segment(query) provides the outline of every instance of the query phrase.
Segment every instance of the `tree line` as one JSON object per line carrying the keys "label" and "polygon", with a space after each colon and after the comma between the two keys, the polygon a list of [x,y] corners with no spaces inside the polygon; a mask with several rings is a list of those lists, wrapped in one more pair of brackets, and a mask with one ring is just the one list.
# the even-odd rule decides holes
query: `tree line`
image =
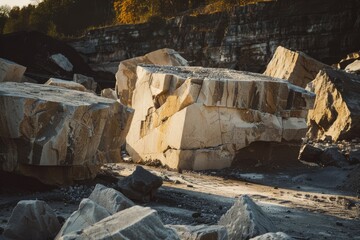
{"label": "tree line", "polygon": [[58,37],[77,36],[83,34],[88,28],[117,24],[129,24],[145,22],[150,20],[154,17],[167,18],[211,4],[218,4],[219,7],[230,6],[252,2],[261,0],[42,0],[36,5],[30,5],[22,7],[16,7],[0,6],[0,33],[7,33],[25,30],[36,30],[52,36]]}

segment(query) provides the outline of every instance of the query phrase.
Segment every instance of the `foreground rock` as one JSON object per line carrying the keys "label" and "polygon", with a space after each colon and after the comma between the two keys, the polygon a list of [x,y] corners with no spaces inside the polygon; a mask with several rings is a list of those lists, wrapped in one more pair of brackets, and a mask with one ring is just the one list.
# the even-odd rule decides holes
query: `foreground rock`
{"label": "foreground rock", "polygon": [[136,69],[139,64],[151,64],[160,65],[183,66],[187,66],[188,62],[183,58],[175,50],[171,49],[164,48],[164,49],[157,50],[149,53],[143,56],[138,57],[122,61],[120,63],[118,71],[116,74],[116,83],[115,90],[117,93],[121,102],[128,106],[132,106],[132,98],[136,83],[137,79]]}
{"label": "foreground rock", "polygon": [[228,236],[226,228],[222,226],[216,225],[209,226],[205,225],[190,226],[184,225],[169,225],[169,227],[175,229],[179,236],[181,240],[227,240]]}
{"label": "foreground rock", "polygon": [[131,199],[135,200],[144,201],[149,201],[154,195],[158,188],[162,185],[163,181],[162,178],[157,176],[146,170],[142,166],[137,166],[134,172],[130,175],[119,181],[117,186],[121,192]]}
{"label": "foreground rock", "polygon": [[314,80],[319,71],[324,68],[329,68],[329,66],[318,61],[301,52],[289,50],[281,46],[279,46],[276,50],[264,73],[265,75],[281,79],[285,79],[294,84],[301,87],[305,88],[308,83]]}
{"label": "foreground rock", "polygon": [[86,90],[86,88],[82,85],[79,83],[72,81],[64,80],[55,78],[51,78],[45,83],[43,84],[47,85],[56,86],[66,88],[72,90],[82,91],[85,92]]}
{"label": "foreground rock", "polygon": [[37,200],[29,200],[25,201],[20,201],[13,210],[12,214],[4,231],[3,236],[7,239],[37,239],[42,240],[53,239],[56,235],[60,229],[60,224],[54,212],[45,202]]}
{"label": "foreground rock", "polygon": [[80,231],[68,234],[59,239],[65,240],[94,239],[104,240],[105,239],[146,239],[161,240],[159,239],[168,240],[178,240],[179,238],[174,230],[171,229],[164,226],[155,210],[138,206],[135,206],[124,210],[104,219],[97,223]]}
{"label": "foreground rock", "polygon": [[132,115],[132,110],[125,107],[116,101],[104,98],[98,97],[91,93],[82,92],[51,86],[26,83],[22,84],[16,83],[0,83],[0,110],[4,113],[0,117],[0,152],[3,157],[0,163],[1,170],[20,174],[36,178],[44,183],[54,185],[70,183],[74,180],[81,180],[94,177],[102,163],[120,161],[121,157],[120,148],[124,141]]}
{"label": "foreground rock", "polygon": [[240,197],[230,209],[220,219],[218,224],[226,227],[229,235],[229,239],[245,240],[251,238],[270,232],[275,232],[276,230],[274,225],[267,215],[263,212],[259,206],[254,203],[250,197],[245,195]]}
{"label": "foreground rock", "polygon": [[82,85],[87,89],[90,90],[94,92],[96,92],[97,87],[97,83],[95,81],[93,77],[89,77],[81,74],[74,74],[73,77],[73,81]]}
{"label": "foreground rock", "polygon": [[293,240],[293,238],[292,238],[286,234],[282,232],[278,232],[274,233],[267,233],[263,235],[255,237],[256,238],[252,238],[249,240]]}
{"label": "foreground rock", "polygon": [[359,136],[360,128],[360,76],[351,74],[341,71],[330,69],[326,69],[319,72],[315,79],[309,84],[308,89],[316,94],[314,109],[310,110],[308,116],[308,120],[309,130],[307,134],[308,138],[324,140],[329,135],[333,141],[347,139],[351,139]]}
{"label": "foreground rock", "polygon": [[0,82],[22,82],[23,77],[25,70],[26,72],[26,67],[23,66],[11,61],[6,59],[0,58]]}
{"label": "foreground rock", "polygon": [[110,213],[103,207],[99,205],[95,202],[89,199],[83,199],[80,203],[77,211],[73,212],[63,225],[60,231],[55,239],[59,239],[64,235],[81,230],[90,226],[100,221],[105,218],[110,216]]}
{"label": "foreground rock", "polygon": [[120,211],[130,207],[134,206],[134,203],[130,200],[126,198],[123,194],[111,188],[108,188],[100,184],[96,184],[95,188],[89,197],[89,199],[95,202],[106,209],[110,214],[113,214]]}
{"label": "foreground rock", "polygon": [[[127,139],[127,150],[135,162],[159,162],[171,168],[178,169],[218,169],[230,166],[238,151],[248,146],[254,142],[272,142],[281,143],[301,141],[307,130],[305,118],[308,109],[312,107],[315,95],[291,84],[287,81],[272,78],[257,74],[224,69],[216,69],[196,67],[181,67],[142,65],[137,68],[137,81],[132,103],[135,113]],[[296,162],[299,146],[294,156],[286,156],[289,162],[292,157]],[[261,156],[265,162],[269,159]]]}

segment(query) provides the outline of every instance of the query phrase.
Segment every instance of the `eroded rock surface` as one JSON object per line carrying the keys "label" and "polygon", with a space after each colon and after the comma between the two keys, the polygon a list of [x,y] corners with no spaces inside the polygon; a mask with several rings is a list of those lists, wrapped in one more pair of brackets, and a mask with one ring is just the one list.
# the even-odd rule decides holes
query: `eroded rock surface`
{"label": "eroded rock surface", "polygon": [[47,82],[43,83],[46,85],[56,86],[65,88],[73,90],[82,91],[86,91],[86,88],[82,85],[79,83],[72,81],[65,80],[61,79],[54,78],[50,78]]}
{"label": "eroded rock surface", "polygon": [[314,99],[313,94],[284,80],[271,78],[263,75],[224,69],[216,69],[196,67],[181,67],[142,65],[137,68],[137,81],[133,96],[132,103],[135,113],[127,139],[127,149],[135,162],[159,161],[164,165],[177,169],[218,169],[230,166],[237,151],[256,141],[273,142],[299,141],[305,134],[307,130],[305,117],[308,109],[312,107]]}
{"label": "eroded rock surface", "polygon": [[23,76],[26,70],[26,67],[23,66],[11,61],[6,59],[0,58],[0,82],[22,82]]}
{"label": "eroded rock surface", "polygon": [[360,76],[333,69],[326,69],[319,72],[314,80],[309,84],[307,89],[315,93],[316,97],[314,108],[309,111],[308,118],[309,131],[306,135],[310,138],[323,140],[328,136],[334,141],[359,137],[360,127]]}
{"label": "eroded rock surface", "polygon": [[324,68],[329,68],[329,66],[316,60],[305,54],[301,52],[297,51],[293,51],[285,48],[280,45],[276,50],[264,73],[265,75],[282,79],[285,79],[294,84],[301,87],[305,88],[308,83],[314,80],[319,71]]}
{"label": "eroded rock surface", "polygon": [[175,50],[171,49],[164,48],[149,53],[143,56],[138,57],[121,61],[118,70],[116,74],[116,83],[115,90],[117,93],[121,102],[128,106],[132,106],[132,98],[136,83],[137,80],[136,69],[139,64],[151,64],[160,65],[183,66],[187,66],[188,62],[183,58]]}
{"label": "eroded rock surface", "polygon": [[181,225],[167,225],[171,228],[175,229],[179,236],[181,240],[228,240],[228,237],[227,230],[224,226],[214,225],[209,226],[207,225],[199,225],[195,226]]}
{"label": "eroded rock surface", "polygon": [[135,206],[119,212],[100,221],[95,224],[80,231],[65,235],[59,239],[63,240],[96,239],[148,239],[161,240],[159,239],[168,240],[179,240],[177,233],[173,230],[164,226],[155,210],[138,206]]}
{"label": "eroded rock surface", "polygon": [[269,218],[255,202],[251,198],[246,195],[240,197],[230,209],[221,217],[219,221],[219,225],[223,225],[228,229],[229,239],[245,240],[251,238],[270,232],[275,232],[276,228],[272,222]]}
{"label": "eroded rock surface", "polygon": [[61,227],[59,222],[53,210],[44,201],[36,200],[25,200],[19,202],[13,210],[12,214],[4,231],[3,236],[7,239],[34,239],[45,240],[54,238]]}
{"label": "eroded rock surface", "polygon": [[62,184],[77,180],[94,177],[100,164],[107,162],[115,162],[121,159],[120,147],[124,142],[132,115],[132,110],[113,100],[99,97],[91,93],[82,92],[51,86],[26,83],[0,83],[0,109],[2,113],[0,117],[0,157],[0,168],[5,171],[12,172],[34,177],[47,184]]}

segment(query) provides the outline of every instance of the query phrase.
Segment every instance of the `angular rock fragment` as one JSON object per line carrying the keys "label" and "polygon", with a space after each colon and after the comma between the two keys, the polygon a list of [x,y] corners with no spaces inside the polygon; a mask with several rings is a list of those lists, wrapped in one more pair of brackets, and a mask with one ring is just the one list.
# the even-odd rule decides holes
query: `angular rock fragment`
{"label": "angular rock fragment", "polygon": [[130,175],[119,181],[117,186],[121,192],[131,199],[135,200],[144,201],[149,201],[154,195],[158,188],[162,185],[163,181],[162,178],[157,176],[146,170],[142,166],[137,166],[134,172]]}
{"label": "angular rock fragment", "polygon": [[181,240],[226,240],[228,239],[228,235],[227,230],[224,226],[214,225],[209,226],[207,225],[188,226],[186,225],[169,225],[167,226],[175,230],[178,234]]}
{"label": "angular rock fragment", "polygon": [[60,231],[55,239],[59,239],[61,236],[84,229],[94,224],[111,215],[105,208],[99,205],[95,202],[89,199],[84,199],[80,202],[78,210],[77,210],[71,214],[62,227]]}
{"label": "angular rock fragment", "polygon": [[228,231],[229,239],[245,240],[251,238],[270,232],[275,232],[276,228],[272,222],[269,218],[256,203],[254,203],[252,199],[246,195],[242,195],[235,203],[219,220],[218,224],[226,227]]}
{"label": "angular rock fragment", "polygon": [[360,76],[347,73],[342,71],[330,69],[326,69],[319,72],[315,79],[306,88],[316,94],[315,104],[313,109],[309,111],[307,120],[309,127],[307,135],[309,138],[316,139],[325,139],[326,136],[330,136],[334,142],[335,141],[346,139],[351,139],[359,136],[360,128]]}
{"label": "angular rock fragment", "polygon": [[23,66],[11,61],[6,59],[0,58],[0,82],[22,82],[23,76],[26,70],[26,67]]}
{"label": "angular rock fragment", "polygon": [[360,149],[356,149],[358,150],[354,150],[350,151],[349,156],[349,160],[350,164],[355,164],[360,163]]}
{"label": "angular rock fragment", "polygon": [[349,163],[343,154],[341,154],[341,153],[337,147],[332,147],[324,150],[320,157],[320,164],[324,166],[332,166],[341,167],[348,166],[349,164]]}
{"label": "angular rock fragment", "polygon": [[54,54],[50,56],[50,59],[59,66],[59,67],[68,72],[72,72],[73,70],[73,65],[63,54],[59,53],[58,54]]}
{"label": "angular rock fragment", "polygon": [[76,82],[72,81],[64,80],[55,78],[51,78],[46,82],[43,84],[47,85],[56,86],[66,88],[71,90],[84,91],[82,92],[86,91],[86,88],[82,85]]}
{"label": "angular rock fragment", "polygon": [[276,50],[264,73],[265,75],[281,79],[285,79],[294,84],[301,87],[305,88],[307,84],[313,80],[321,69],[331,67],[318,61],[301,52],[289,50],[281,46],[279,46]]}
{"label": "angular rock fragment", "polygon": [[124,142],[132,116],[132,110],[125,107],[116,101],[99,97],[91,93],[70,90],[53,86],[25,83],[0,83],[0,111],[7,114],[0,114],[0,170],[17,173],[36,178],[46,184],[58,185],[68,183],[74,180],[81,180],[94,177],[101,163],[121,161],[121,146]]}
{"label": "angular rock fragment", "polygon": [[113,89],[109,88],[105,88],[107,89],[103,89],[101,92],[101,96],[107,98],[111,99],[116,100],[118,99],[116,93]]}
{"label": "angular rock fragment", "polygon": [[123,195],[123,194],[111,188],[108,188],[100,184],[96,184],[95,188],[89,197],[89,199],[95,202],[106,209],[110,214],[113,214],[120,211],[130,207],[134,206],[134,203]]}
{"label": "angular rock fragment", "polygon": [[309,144],[306,144],[302,146],[300,150],[298,159],[307,162],[318,163],[320,162],[320,158],[324,150],[320,148],[318,148]]}
{"label": "angular rock fragment", "polygon": [[[218,169],[230,166],[236,154],[239,150],[248,146],[253,142],[300,142],[307,129],[304,118],[308,109],[312,107],[315,95],[284,80],[271,78],[263,75],[224,69],[216,69],[196,67],[182,67],[143,65],[137,68],[137,80],[132,103],[135,113],[127,139],[127,150],[135,162],[159,161],[164,165],[176,169]],[[293,156],[293,160],[297,159],[297,154]]]}
{"label": "angular rock fragment", "polygon": [[7,239],[37,239],[42,240],[53,239],[61,228],[60,224],[54,212],[44,201],[36,200],[24,200],[19,202],[13,210],[13,211],[5,229],[3,235]]}
{"label": "angular rock fragment", "polygon": [[277,232],[275,233],[268,233],[258,236],[254,238],[249,239],[251,240],[293,240],[293,238],[289,236],[285,233],[281,232]]}
{"label": "angular rock fragment", "polygon": [[146,239],[161,240],[159,239],[168,240],[178,240],[179,238],[176,232],[173,230],[164,226],[155,210],[138,206],[135,206],[119,212],[100,221],[91,226],[80,231],[68,234],[60,238],[61,240],[100,239],[98,240],[113,239]]}
{"label": "angular rock fragment", "polygon": [[97,86],[97,84],[93,77],[89,77],[81,74],[74,74],[73,77],[73,81],[82,85],[87,89],[92,91],[95,92],[96,92]]}
{"label": "angular rock fragment", "polygon": [[139,64],[151,64],[160,65],[183,66],[188,66],[188,62],[175,51],[171,49],[164,48],[159,50],[154,51],[142,56],[130,59],[120,62],[119,68],[116,74],[116,83],[115,90],[119,98],[122,103],[128,106],[132,106],[132,98],[136,83],[137,79],[136,69]]}
{"label": "angular rock fragment", "polygon": [[359,74],[360,72],[360,60],[356,60],[350,64],[346,66],[345,71],[350,72],[348,73],[352,73]]}

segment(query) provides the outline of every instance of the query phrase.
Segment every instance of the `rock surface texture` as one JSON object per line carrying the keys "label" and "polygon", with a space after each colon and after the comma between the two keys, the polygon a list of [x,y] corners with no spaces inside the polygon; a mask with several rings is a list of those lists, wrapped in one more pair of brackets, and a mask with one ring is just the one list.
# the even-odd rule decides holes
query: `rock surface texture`
{"label": "rock surface texture", "polygon": [[279,46],[276,50],[272,59],[267,66],[264,74],[268,76],[287,80],[292,83],[298,86],[305,88],[308,83],[314,80],[319,71],[325,68],[329,68],[329,66],[318,61],[312,58],[301,52],[296,51],[292,51],[283,47]]}
{"label": "rock surface texture", "polygon": [[293,238],[289,236],[285,233],[281,232],[277,232],[275,233],[268,233],[258,236],[254,238],[249,239],[251,240],[294,240]]}
{"label": "rock surface texture", "polygon": [[156,22],[136,25],[125,25],[101,28],[89,31],[83,38],[77,39],[70,43],[77,51],[86,56],[90,64],[102,64],[106,62],[118,62],[132,57],[141,56],[148,52],[167,47],[175,49],[193,65],[212,67],[224,67],[255,72],[263,72],[276,49],[280,45],[290,49],[295,49],[303,52],[327,64],[331,64],[336,62],[348,53],[358,51],[360,38],[360,4],[358,0],[339,1],[335,0],[319,0],[315,1],[303,0],[278,0],[249,5],[244,7],[237,7],[228,12],[220,12],[209,15],[189,16],[180,16],[160,23]]}
{"label": "rock surface texture", "polygon": [[11,61],[6,59],[0,58],[0,82],[22,82],[23,76],[26,70],[26,67],[23,66]]}
{"label": "rock surface texture", "polygon": [[61,226],[53,210],[45,202],[37,200],[25,200],[19,202],[13,210],[12,214],[4,231],[3,236],[7,239],[37,239],[42,240],[53,239],[56,235],[59,230],[60,230]]}
{"label": "rock surface texture", "polygon": [[343,71],[330,69],[326,69],[319,72],[315,79],[309,84],[307,89],[315,93],[316,97],[314,107],[313,109],[309,111],[308,120],[309,130],[307,134],[308,138],[324,140],[328,136],[334,141],[359,137],[360,129],[360,76],[347,73]]}
{"label": "rock surface texture", "polygon": [[60,240],[100,239],[98,240],[113,239],[142,239],[165,240],[179,240],[177,233],[173,230],[164,226],[155,210],[138,206],[135,206],[124,210],[104,219],[89,227],[77,232],[64,235]]}
{"label": "rock surface texture", "polygon": [[2,113],[0,117],[0,169],[5,171],[12,172],[34,177],[47,184],[63,184],[73,180],[81,180],[94,176],[100,164],[107,162],[115,162],[120,160],[121,156],[120,147],[124,142],[132,116],[133,111],[114,100],[98,97],[91,93],[82,92],[51,86],[26,83],[0,83],[0,109]]}
{"label": "rock surface texture", "polygon": [[312,107],[314,99],[313,94],[284,80],[276,79],[257,74],[224,69],[216,69],[196,67],[181,67],[142,65],[137,68],[137,74],[138,78],[133,96],[132,103],[135,113],[127,138],[127,149],[135,162],[159,161],[163,164],[175,169],[218,169],[230,166],[238,150],[247,147],[253,142],[281,142],[300,141],[307,131],[305,117],[308,109]]}
{"label": "rock surface texture", "polygon": [[219,221],[219,225],[223,225],[228,229],[229,239],[245,240],[251,238],[270,232],[275,232],[276,228],[270,219],[252,199],[246,195],[240,197],[230,209],[221,217]]}
{"label": "rock surface texture", "polygon": [[209,226],[207,225],[199,225],[195,226],[181,225],[167,225],[171,228],[175,229],[179,236],[181,240],[228,240],[228,237],[227,230],[224,226],[214,225]]}
{"label": "rock surface texture", "polygon": [[43,83],[46,85],[56,86],[65,88],[73,90],[82,91],[86,91],[86,88],[82,85],[81,84],[74,81],[71,81],[54,78],[50,78],[47,82]]}
{"label": "rock surface texture", "polygon": [[172,49],[160,49],[142,56],[130,59],[125,60],[120,62],[118,70],[116,74],[116,83],[115,90],[119,98],[122,103],[128,106],[132,106],[132,98],[136,83],[137,79],[136,71],[137,65],[142,64],[166,65],[175,66],[187,66],[188,62]]}

